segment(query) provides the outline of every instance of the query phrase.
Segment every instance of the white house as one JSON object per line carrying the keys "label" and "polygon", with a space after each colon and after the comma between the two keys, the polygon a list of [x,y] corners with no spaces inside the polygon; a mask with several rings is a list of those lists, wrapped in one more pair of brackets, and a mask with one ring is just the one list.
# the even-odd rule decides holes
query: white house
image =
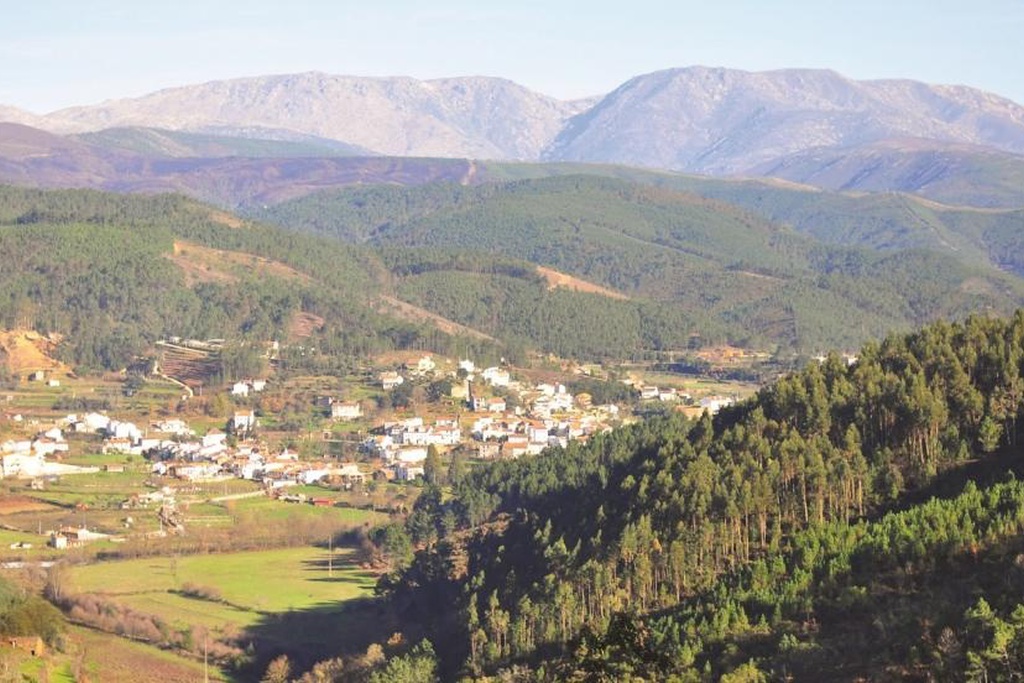
{"label": "white house", "polygon": [[93,412],[91,412],[82,417],[80,424],[85,424],[84,431],[95,432],[106,430],[111,421],[108,416]]}
{"label": "white house", "polygon": [[237,396],[248,396],[250,387],[248,383],[244,382],[237,382],[233,384],[231,390],[231,394]]}
{"label": "white house", "polygon": [[219,430],[213,429],[208,432],[207,434],[202,437],[202,446],[207,447],[215,445],[222,445],[226,442],[227,434]]}
{"label": "white house", "polygon": [[481,376],[493,386],[502,387],[507,387],[511,381],[511,377],[508,371],[495,366],[491,366],[482,371]]}
{"label": "white house", "polygon": [[427,457],[427,447],[406,447],[398,450],[395,455],[398,462],[407,464],[418,463],[425,461]]}
{"label": "white house", "polygon": [[710,396],[700,400],[699,404],[701,408],[705,409],[709,414],[713,415],[717,413],[721,408],[733,405],[734,401],[731,397],[714,396]]}
{"label": "white house", "polygon": [[247,431],[256,427],[256,418],[253,410],[247,411],[235,411],[231,421],[231,425],[234,431]]}
{"label": "white house", "polygon": [[644,386],[640,389],[640,398],[646,400],[654,399],[658,399],[661,392],[657,386],[652,386],[648,385]]}
{"label": "white house", "polygon": [[383,390],[389,391],[403,384],[404,382],[404,378],[396,372],[392,371],[382,373],[379,377]]}
{"label": "white house", "polygon": [[350,481],[363,481],[366,477],[359,467],[357,463],[345,463],[337,471],[337,475]]}
{"label": "white house", "polygon": [[50,429],[43,432],[42,436],[57,441],[64,441],[63,431],[58,427],[54,427]]}
{"label": "white house", "polygon": [[547,445],[550,434],[548,428],[542,425],[530,425],[527,430],[527,437],[531,443],[542,443]]}
{"label": "white house", "polygon": [[32,450],[36,453],[43,456],[52,455],[56,453],[67,453],[69,450],[69,444],[62,439],[54,439],[46,436],[42,436],[35,439],[32,443]]}
{"label": "white house", "polygon": [[126,438],[134,442],[142,440],[143,433],[134,423],[111,420],[108,424],[105,431],[108,437],[116,439],[122,439]]}
{"label": "white house", "polygon": [[156,431],[187,436],[194,434],[194,433],[183,420],[175,418],[162,421],[154,425]]}
{"label": "white house", "polygon": [[32,477],[39,476],[43,471],[45,466],[45,462],[42,454],[16,453],[11,453],[0,457],[0,474],[3,478],[18,477]]}
{"label": "white house", "polygon": [[333,419],[353,420],[361,418],[362,414],[361,405],[357,402],[339,402],[331,404],[331,415]]}
{"label": "white house", "polygon": [[427,355],[420,358],[415,361],[406,364],[406,368],[411,372],[421,375],[434,371],[436,367],[436,365],[431,356]]}

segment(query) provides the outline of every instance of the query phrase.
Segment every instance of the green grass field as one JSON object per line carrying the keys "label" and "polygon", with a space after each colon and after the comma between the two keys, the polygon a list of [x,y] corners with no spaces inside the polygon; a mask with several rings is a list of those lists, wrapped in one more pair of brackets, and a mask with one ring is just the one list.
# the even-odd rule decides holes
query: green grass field
{"label": "green grass field", "polygon": [[[332,571],[328,566],[327,548],[301,547],[257,552],[148,558],[136,560],[97,563],[69,568],[68,585],[70,591],[103,594],[139,611],[159,616],[177,627],[200,624],[213,628],[229,625],[244,628],[255,623],[267,614],[319,608],[370,595],[376,580],[374,575],[355,566],[351,549],[334,549]],[[174,592],[189,583],[216,589],[222,597],[222,602],[185,597]]]}

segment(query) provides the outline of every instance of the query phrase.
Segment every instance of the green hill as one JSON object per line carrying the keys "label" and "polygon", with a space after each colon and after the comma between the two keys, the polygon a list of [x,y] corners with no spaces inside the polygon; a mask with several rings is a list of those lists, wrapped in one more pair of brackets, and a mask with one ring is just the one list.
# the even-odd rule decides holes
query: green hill
{"label": "green hill", "polygon": [[[837,196],[850,204],[847,228],[836,218],[834,201],[813,223],[834,231],[826,236],[763,218],[760,211],[666,187],[652,187],[599,176],[558,176],[479,186],[431,185],[409,188],[386,186],[327,191],[274,206],[256,214],[262,219],[295,229],[335,237],[347,242],[411,251],[410,260],[426,250],[453,250],[487,259],[494,254],[550,267],[618,291],[631,299],[642,326],[655,331],[639,348],[678,348],[679,341],[694,333],[716,340],[811,351],[823,348],[853,348],[866,339],[942,317],[961,317],[975,310],[1010,311],[1023,301],[1021,282],[993,267],[977,242],[982,234],[996,233],[1009,241],[1016,238],[1010,217],[985,229],[972,221],[939,234],[952,248],[938,247],[933,227],[906,220],[906,206],[878,211],[888,235],[866,226],[855,199]],[[489,328],[469,300],[469,292],[490,290],[484,279],[467,280],[463,274],[441,276],[442,268],[424,265],[410,270],[399,285],[404,296],[447,317],[503,335],[509,316],[496,315]],[[770,201],[773,207],[789,203],[787,216],[815,213],[804,194],[786,190]],[[663,324],[667,310],[684,321],[685,330]],[[650,174],[682,183],[684,177]],[[838,237],[842,230],[858,232],[856,236]],[[508,324],[522,330],[522,321]]]}
{"label": "green hill", "polygon": [[26,328],[63,334],[62,358],[84,369],[120,369],[159,339],[168,337],[223,338],[242,342],[293,339],[298,318],[323,320],[310,343],[324,352],[290,360],[293,364],[343,363],[378,351],[416,346],[446,349],[454,340],[428,324],[404,321],[375,312],[386,275],[378,257],[367,250],[244,221],[181,196],[124,196],[91,191],[44,191],[0,188],[0,249],[4,254],[4,268],[0,270],[0,327]]}
{"label": "green hill", "polygon": [[[1024,607],[1021,603],[1024,502],[1019,446],[1024,408],[1024,312],[1006,320],[972,317],[962,325],[943,323],[867,346],[851,367],[834,356],[766,388],[751,400],[696,423],[674,418],[651,421],[532,458],[479,467],[444,490],[427,487],[404,526],[380,534],[401,570],[381,583],[396,607],[429,632],[446,680],[516,671],[519,680],[668,681],[809,680],[1013,680],[1024,668]],[[410,546],[419,549],[410,562],[400,554]]]}
{"label": "green hill", "polygon": [[[62,333],[64,360],[88,368],[119,368],[158,339],[173,336],[262,340],[294,338],[301,330],[327,353],[299,361],[328,366],[392,348],[428,348],[443,353],[471,342],[519,359],[531,349],[584,359],[632,358],[719,342],[803,352],[856,347],[862,340],[943,317],[959,318],[979,309],[1006,313],[1024,301],[1024,284],[980,259],[961,259],[947,251],[902,248],[874,249],[827,244],[729,204],[688,193],[589,176],[570,176],[475,187],[435,185],[412,188],[378,186],[319,194],[270,208],[265,215],[290,229],[250,222],[180,196],[124,196],[85,191],[0,190],[0,245],[7,257],[0,278],[0,326]],[[971,222],[961,232],[1003,241],[1005,258],[1012,262],[1020,236],[1010,218],[983,231]],[[450,334],[470,334],[476,341],[455,341]]]}

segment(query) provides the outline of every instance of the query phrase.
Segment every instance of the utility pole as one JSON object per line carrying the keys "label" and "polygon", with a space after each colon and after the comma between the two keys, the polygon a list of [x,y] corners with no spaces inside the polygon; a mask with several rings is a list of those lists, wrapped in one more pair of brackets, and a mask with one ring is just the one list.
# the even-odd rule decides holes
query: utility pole
{"label": "utility pole", "polygon": [[333,534],[329,534],[329,555],[328,559],[329,563],[329,578],[333,576]]}

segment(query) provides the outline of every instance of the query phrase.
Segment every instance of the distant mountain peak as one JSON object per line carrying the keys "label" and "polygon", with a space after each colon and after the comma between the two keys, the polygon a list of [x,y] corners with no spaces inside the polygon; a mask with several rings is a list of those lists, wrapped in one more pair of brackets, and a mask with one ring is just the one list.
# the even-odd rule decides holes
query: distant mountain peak
{"label": "distant mountain peak", "polygon": [[[12,108],[0,108],[0,117],[58,133],[86,133],[115,128],[140,128],[314,143],[339,154],[530,161],[608,163],[716,175],[768,175],[835,188],[919,191],[938,176],[924,150],[942,150],[966,160],[962,165],[991,178],[995,166],[1002,196],[1018,179],[1015,160],[991,161],[991,154],[1024,157],[1024,107],[998,95],[959,85],[933,85],[905,79],[854,80],[828,69],[793,68],[758,72],[699,65],[666,69],[634,77],[603,97],[568,102],[542,95],[505,78],[479,75],[421,80],[409,77],[363,77],[312,71],[230,79],[165,89],[143,96],[66,109],[39,117]],[[957,184],[958,162],[942,158],[944,188]],[[878,173],[880,163],[906,167],[901,174]],[[955,191],[957,199],[981,194]]]}
{"label": "distant mountain peak", "polygon": [[216,81],[162,90],[143,97],[57,111],[45,118],[44,127],[62,132],[86,132],[112,127],[143,126],[179,130],[268,128],[331,139],[385,155],[535,159],[560,129],[565,120],[579,111],[582,105],[564,102],[533,92],[506,79],[479,76],[422,81],[408,77],[377,78],[335,75],[317,71]]}
{"label": "distant mountain peak", "polygon": [[689,67],[655,72],[630,79],[587,111],[571,120],[543,155],[548,160],[609,162],[715,174],[740,174],[775,159],[816,148],[851,148],[892,138],[919,137],[944,143],[979,145],[1017,154],[1024,153],[1024,107],[992,94],[960,86],[935,86],[908,80],[855,81],[830,70],[799,69],[753,72],[707,67]]}

